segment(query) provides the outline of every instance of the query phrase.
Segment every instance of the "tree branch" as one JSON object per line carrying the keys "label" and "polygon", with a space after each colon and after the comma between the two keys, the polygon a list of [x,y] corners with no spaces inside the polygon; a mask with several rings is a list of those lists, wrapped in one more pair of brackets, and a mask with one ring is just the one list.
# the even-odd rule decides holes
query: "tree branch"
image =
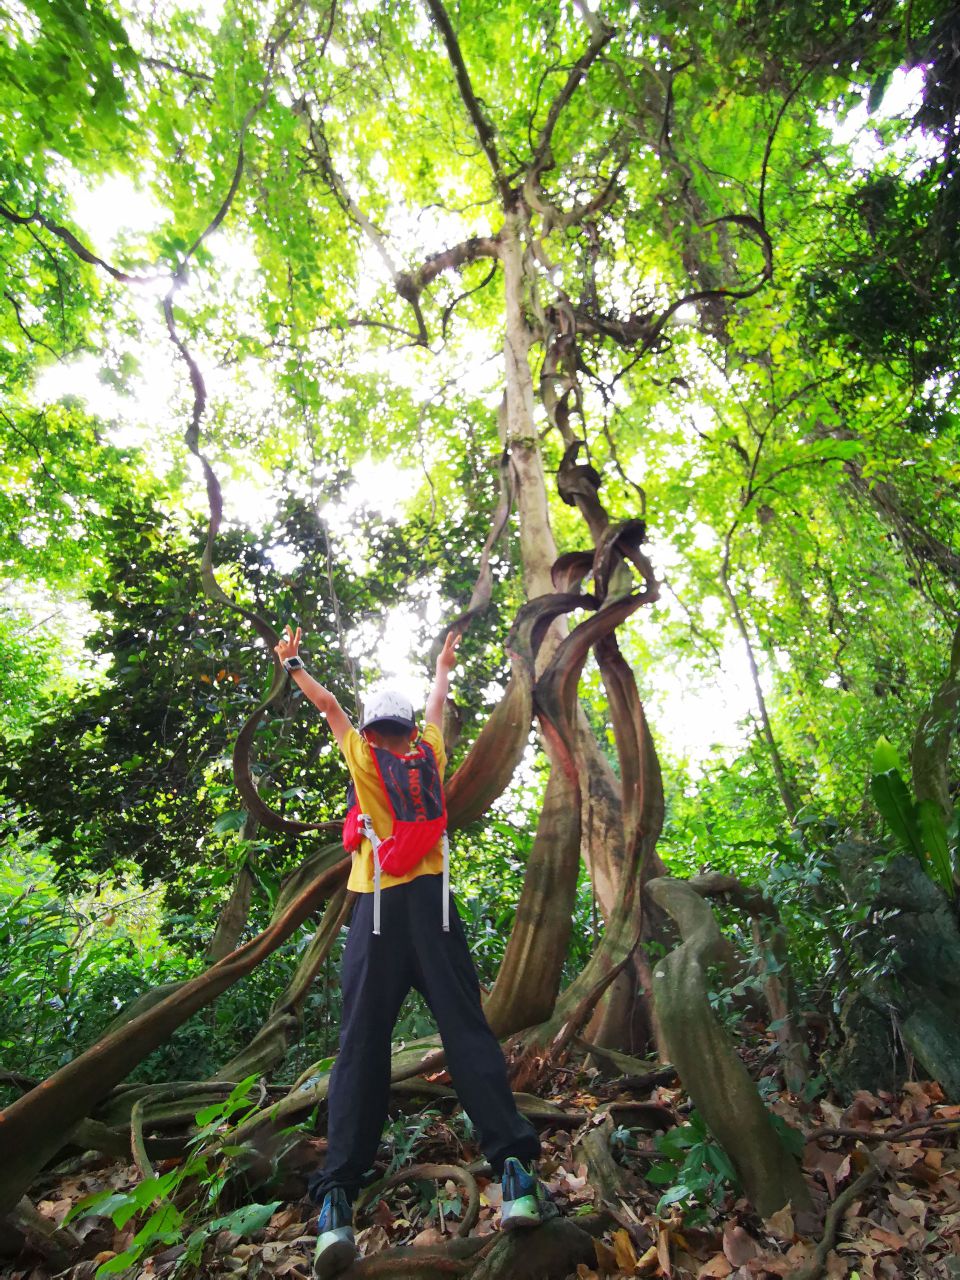
{"label": "tree branch", "polygon": [[531,166],[531,173],[537,174],[552,163],[550,152],[553,132],[561,114],[596,59],[615,34],[615,28],[606,26],[602,17],[594,28],[588,47],[570,69],[566,82],[551,104],[545,123],[541,131]]}
{"label": "tree branch", "polygon": [[398,294],[411,303],[438,275],[447,270],[456,269],[468,263],[485,258],[500,258],[500,242],[499,233],[492,236],[472,237],[440,252],[428,256],[421,267],[409,272],[399,272],[395,278]]}
{"label": "tree branch", "polygon": [[23,334],[31,343],[43,347],[58,360],[63,359],[58,352],[42,339],[35,337],[23,319],[19,303],[13,294],[4,289],[3,295],[11,304],[14,310],[18,326]]}
{"label": "tree branch", "polygon": [[197,80],[213,85],[214,77],[207,73],[161,58],[142,56],[141,62],[152,69],[169,71],[193,80]]}
{"label": "tree branch", "polygon": [[63,241],[79,259],[87,263],[105,270],[111,277],[123,283],[134,285],[143,285],[148,284],[162,277],[165,273],[154,270],[150,275],[134,275],[117,268],[101,258],[84,245],[72,231],[36,210],[28,215],[19,214],[0,202],[0,216],[15,225],[29,227],[34,224],[41,226]]}
{"label": "tree branch", "polygon": [[321,127],[311,114],[304,98],[293,104],[292,110],[306,123],[314,153],[319,163],[322,175],[341,206],[366,236],[383,263],[398,294],[409,302],[414,311],[418,329],[418,343],[424,346],[428,345],[428,335],[416,292],[412,293],[404,283],[404,274],[394,259],[384,236],[352,196],[333,164],[329,144]]}
{"label": "tree branch", "polygon": [[509,205],[512,201],[512,194],[509,182],[503,172],[497,150],[494,129],[487,117],[474,91],[457,38],[442,0],[426,0],[426,4],[446,46],[449,59],[453,68],[461,98],[473,124],[477,137],[490,165],[498,189],[505,203]]}

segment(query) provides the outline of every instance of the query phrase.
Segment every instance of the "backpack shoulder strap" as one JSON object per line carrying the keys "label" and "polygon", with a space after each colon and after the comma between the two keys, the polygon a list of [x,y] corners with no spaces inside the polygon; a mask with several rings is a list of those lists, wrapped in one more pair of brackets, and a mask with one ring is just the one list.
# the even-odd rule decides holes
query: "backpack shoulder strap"
{"label": "backpack shoulder strap", "polygon": [[395,819],[395,810],[391,799],[389,790],[385,782],[381,765],[378,756],[378,750],[372,744],[368,744],[379,779],[386,803],[392,817]]}
{"label": "backpack shoulder strap", "polygon": [[421,739],[419,745],[424,754],[429,753],[429,758],[437,772],[440,789],[442,808],[444,819],[447,815],[447,809],[445,789],[443,784],[443,780],[439,775],[439,766],[436,757],[436,753],[427,741]]}

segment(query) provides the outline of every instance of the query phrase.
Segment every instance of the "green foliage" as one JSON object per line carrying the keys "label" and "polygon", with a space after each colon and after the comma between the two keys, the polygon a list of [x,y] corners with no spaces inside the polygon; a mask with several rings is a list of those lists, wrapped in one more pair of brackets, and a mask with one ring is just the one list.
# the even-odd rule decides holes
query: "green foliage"
{"label": "green foliage", "polygon": [[251,1098],[255,1076],[239,1083],[224,1101],[201,1109],[194,1118],[198,1129],[190,1141],[188,1157],[167,1173],[145,1178],[128,1192],[101,1191],[78,1202],[67,1215],[66,1222],[93,1214],[110,1218],[119,1229],[137,1217],[139,1226],[128,1248],[98,1266],[96,1278],[125,1272],[161,1247],[183,1243],[186,1251],[178,1258],[177,1275],[192,1275],[200,1272],[205,1244],[219,1231],[226,1230],[242,1237],[262,1230],[281,1202],[246,1204],[229,1213],[211,1217],[230,1176],[230,1159],[239,1153],[227,1145],[216,1159],[204,1151],[205,1144],[216,1134],[221,1141],[226,1130],[239,1124],[255,1105]]}
{"label": "green foliage", "polygon": [[886,739],[880,738],[875,749],[869,788],[880,813],[887,823],[896,846],[915,857],[922,865],[930,878],[952,899],[956,896],[958,876],[955,869],[958,852],[956,825],[955,819],[948,825],[938,804],[930,799],[916,801],[903,778],[899,757]]}
{"label": "green foliage", "polygon": [[698,1112],[692,1111],[685,1124],[656,1135],[654,1145],[664,1159],[647,1170],[644,1178],[655,1185],[668,1187],[658,1201],[657,1212],[661,1213],[672,1204],[683,1208],[685,1220],[690,1223],[703,1222],[718,1208],[729,1191],[739,1189],[739,1180],[726,1152],[711,1136]]}
{"label": "green foliage", "polygon": [[28,850],[16,853],[8,846],[7,856],[0,868],[0,1054],[6,1069],[42,1079],[72,1057],[78,1045],[89,1043],[117,1011],[116,999],[173,978],[181,963],[163,946],[143,909],[143,895],[130,891],[132,915],[119,901],[88,899],[83,902],[67,902],[54,890],[49,859]]}

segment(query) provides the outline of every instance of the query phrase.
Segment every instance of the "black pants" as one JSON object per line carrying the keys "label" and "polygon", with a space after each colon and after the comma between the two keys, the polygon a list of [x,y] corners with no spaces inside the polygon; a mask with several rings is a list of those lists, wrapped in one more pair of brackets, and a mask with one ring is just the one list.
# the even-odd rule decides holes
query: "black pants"
{"label": "black pants", "polygon": [[451,901],[449,933],[442,930],[442,876],[429,874],[381,891],[381,935],[372,934],[373,893],[361,894],[354,910],[341,970],[343,1006],[339,1053],[332,1072],[328,1097],[328,1151],[324,1168],[310,1176],[309,1195],[319,1204],[328,1190],[342,1186],[351,1202],[357,1196],[362,1177],[375,1160],[388,1107],[392,1031],[404,999],[412,986],[423,995],[435,1017],[445,1051],[447,1066],[460,1101],[478,1131],[483,1151],[498,1175],[508,1155],[526,1161],[537,1158],[541,1149],[536,1131],[518,1112],[507,1080],[505,1059],[481,1009],[479,984],[460,919]]}

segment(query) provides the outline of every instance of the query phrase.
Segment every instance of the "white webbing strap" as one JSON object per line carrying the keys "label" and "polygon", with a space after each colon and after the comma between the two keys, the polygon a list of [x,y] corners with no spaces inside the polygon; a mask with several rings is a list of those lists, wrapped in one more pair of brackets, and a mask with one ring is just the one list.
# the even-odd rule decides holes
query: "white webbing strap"
{"label": "white webbing strap", "polygon": [[449,918],[450,875],[449,858],[449,839],[445,830],[442,838],[443,854],[443,861],[442,896],[443,894],[442,911],[443,931],[448,933],[450,929]]}
{"label": "white webbing strap", "polygon": [[362,813],[361,818],[365,834],[371,845],[374,871],[374,894],[373,935],[380,935],[381,911],[381,869],[378,854],[380,840],[375,831],[370,817]]}

